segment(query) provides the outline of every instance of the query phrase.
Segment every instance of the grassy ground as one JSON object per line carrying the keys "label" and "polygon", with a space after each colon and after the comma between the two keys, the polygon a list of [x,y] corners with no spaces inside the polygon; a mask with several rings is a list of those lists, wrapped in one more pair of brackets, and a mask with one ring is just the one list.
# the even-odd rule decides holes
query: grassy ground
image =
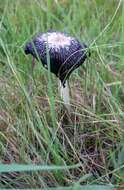
{"label": "grassy ground", "polygon": [[[0,0],[0,98],[0,162],[8,164],[12,163],[27,164],[40,164],[44,167],[45,165],[68,166],[79,164],[72,169],[48,171],[47,168],[43,171],[16,172],[2,173],[0,176],[0,187],[8,188],[23,188],[30,187],[35,188],[69,186],[76,184],[84,185],[101,184],[112,184],[118,186],[124,186],[124,85],[124,14],[123,1],[115,0],[67,0],[55,0],[51,1],[39,0],[20,0]],[[25,44],[31,37],[39,32],[47,31],[48,29],[52,29],[60,31],[64,31],[78,38],[81,42],[85,42],[90,46],[91,56],[84,64],[84,69],[82,66],[72,74],[70,80],[71,108],[71,114],[66,118],[65,111],[61,112],[62,104],[58,92],[56,77],[52,74],[52,87],[47,72],[38,61],[32,76],[31,71],[31,57],[25,57],[23,49]],[[33,91],[32,96],[29,96],[29,84]]]}

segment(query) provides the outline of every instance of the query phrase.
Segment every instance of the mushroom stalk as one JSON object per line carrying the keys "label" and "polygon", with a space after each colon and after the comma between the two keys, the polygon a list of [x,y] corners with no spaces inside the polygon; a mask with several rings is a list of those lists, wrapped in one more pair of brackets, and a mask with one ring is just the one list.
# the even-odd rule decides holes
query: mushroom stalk
{"label": "mushroom stalk", "polygon": [[60,80],[58,80],[59,86],[58,84],[59,88],[59,92],[60,96],[64,103],[64,104],[68,111],[70,111],[70,102],[69,89],[68,81],[66,80],[65,86],[64,87]]}

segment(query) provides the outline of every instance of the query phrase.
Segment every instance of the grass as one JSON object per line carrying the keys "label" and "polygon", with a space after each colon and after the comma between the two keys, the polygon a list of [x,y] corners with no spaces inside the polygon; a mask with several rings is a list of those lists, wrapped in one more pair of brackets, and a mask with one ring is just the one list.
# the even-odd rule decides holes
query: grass
{"label": "grass", "polygon": [[[77,185],[87,185],[87,189],[93,185],[113,185],[123,190],[124,182],[124,120],[124,79],[123,75],[124,47],[124,5],[123,1],[112,0],[108,1],[98,0],[77,0],[68,1],[66,0],[55,1],[45,0],[30,0],[25,1],[13,0],[0,0],[0,99],[0,158],[1,164],[13,164],[4,166],[0,164],[0,188],[41,188],[69,186],[78,189]],[[43,68],[41,63],[38,61],[33,74],[31,72],[31,56],[25,56],[23,48],[26,42],[37,33],[46,31],[52,29],[60,31],[64,31],[78,38],[81,42],[85,42],[89,45],[91,53],[91,57],[77,70],[71,75],[70,82],[71,106],[71,112],[69,116],[66,116],[65,111],[61,112],[63,105],[58,94],[58,90],[56,78]],[[94,190],[105,189],[105,187],[94,186]],[[32,95],[29,97],[29,85],[32,89]]]}

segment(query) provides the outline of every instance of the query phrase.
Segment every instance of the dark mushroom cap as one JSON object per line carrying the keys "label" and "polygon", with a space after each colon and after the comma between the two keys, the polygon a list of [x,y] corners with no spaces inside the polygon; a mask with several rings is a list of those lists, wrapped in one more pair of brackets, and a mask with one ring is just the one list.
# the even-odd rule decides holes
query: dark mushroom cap
{"label": "dark mushroom cap", "polygon": [[29,42],[26,44],[25,49],[25,54],[30,54],[37,59],[40,59],[42,63],[45,68],[48,68],[47,61],[47,48],[48,48],[50,60],[50,71],[56,75],[61,81],[63,85],[68,77],[70,76],[71,72],[77,68],[84,62],[87,57],[87,47],[85,44],[81,44],[76,38],[68,36],[67,34],[59,32],[46,32],[48,33],[43,33],[35,37]]}

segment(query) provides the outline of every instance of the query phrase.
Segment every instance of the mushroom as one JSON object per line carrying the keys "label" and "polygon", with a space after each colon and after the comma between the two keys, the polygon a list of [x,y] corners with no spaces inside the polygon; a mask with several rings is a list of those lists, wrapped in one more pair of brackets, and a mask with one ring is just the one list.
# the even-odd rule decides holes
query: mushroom
{"label": "mushroom", "polygon": [[25,54],[30,54],[33,56],[32,67],[33,69],[34,65],[34,58],[41,61],[43,65],[46,69],[48,69],[47,56],[47,49],[49,53],[50,65],[50,71],[56,75],[59,79],[59,85],[60,95],[64,102],[65,106],[69,109],[70,102],[69,95],[69,91],[67,79],[69,79],[70,74],[84,62],[87,57],[87,47],[85,44],[81,44],[76,38],[72,37],[67,34],[60,32],[52,31],[48,31],[48,32],[40,34],[33,38],[31,41],[26,44],[25,49]]}

